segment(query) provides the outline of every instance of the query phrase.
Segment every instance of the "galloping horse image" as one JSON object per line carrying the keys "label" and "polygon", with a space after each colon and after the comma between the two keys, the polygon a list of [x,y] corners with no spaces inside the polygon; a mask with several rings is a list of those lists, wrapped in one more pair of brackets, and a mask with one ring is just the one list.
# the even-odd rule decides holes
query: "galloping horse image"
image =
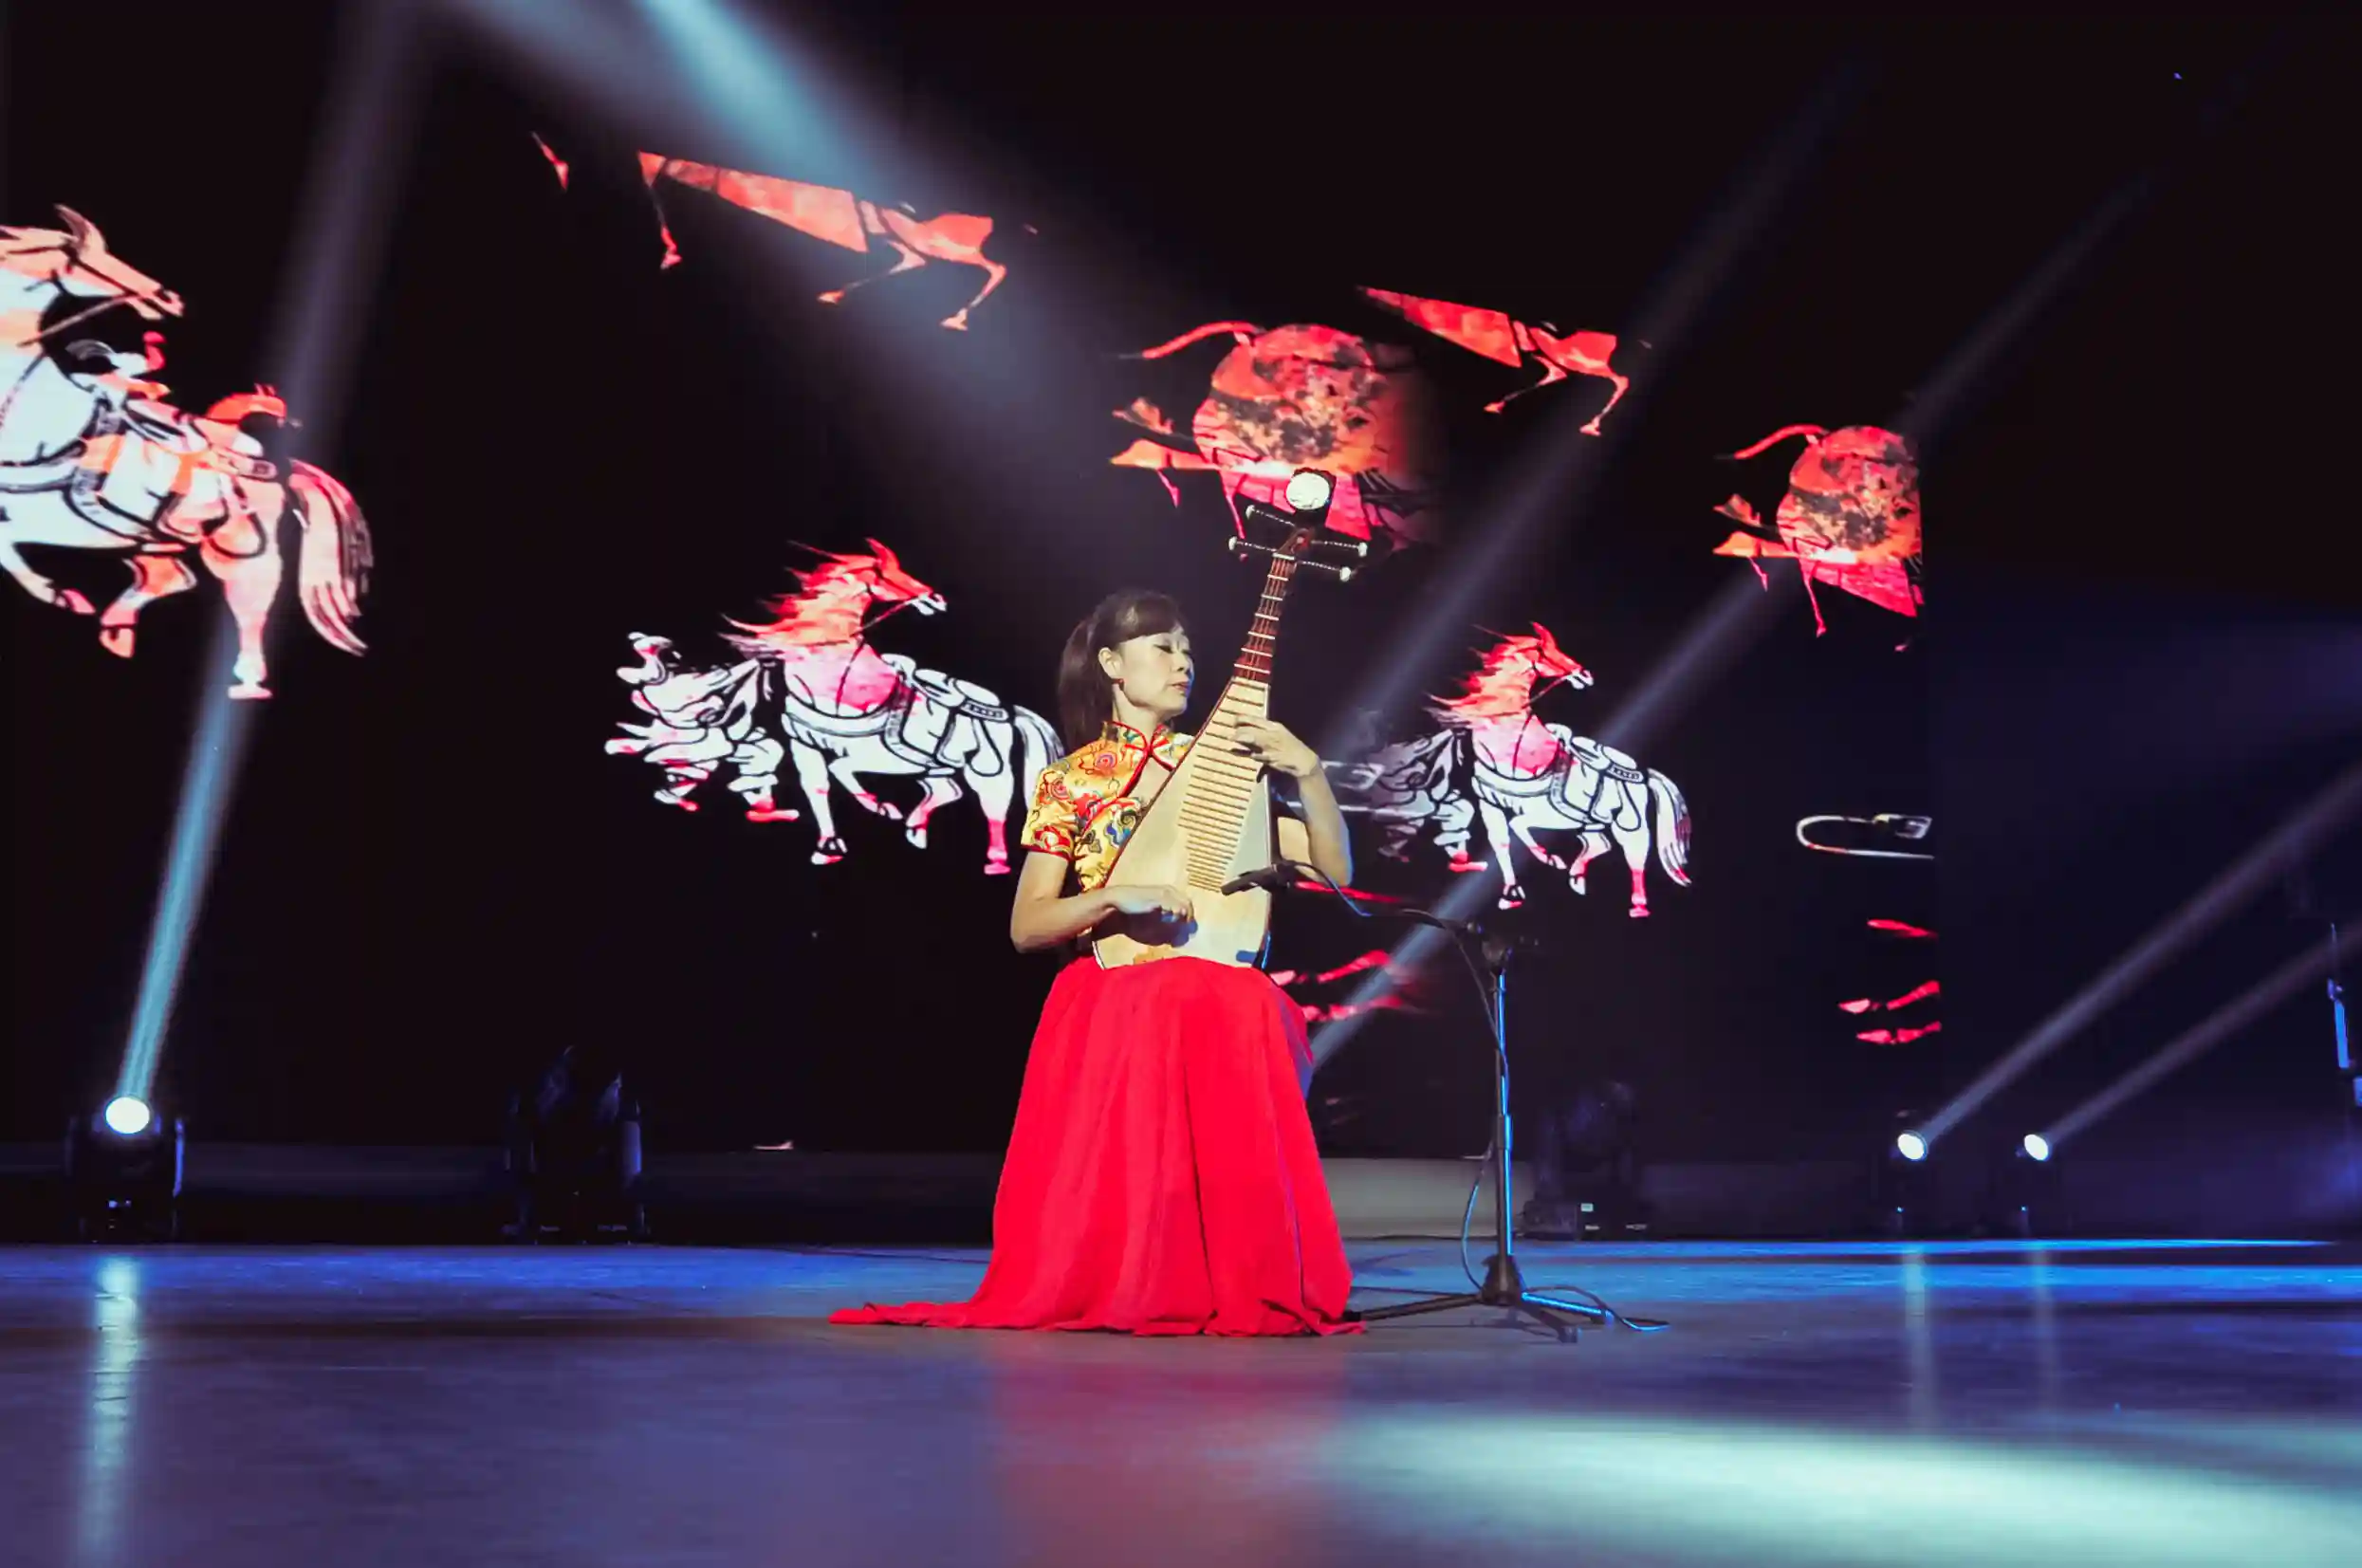
{"label": "galloping horse image", "polygon": [[[1544,865],[1566,873],[1572,892],[1585,893],[1588,864],[1613,847],[1620,849],[1630,873],[1630,916],[1650,915],[1645,869],[1652,843],[1662,871],[1677,884],[1687,885],[1690,821],[1687,801],[1671,780],[1617,750],[1538,718],[1535,698],[1560,684],[1582,690],[1593,682],[1590,673],[1562,651],[1548,629],[1535,622],[1532,635],[1500,636],[1457,696],[1437,700],[1430,710],[1444,728],[1423,739],[1381,749],[1363,764],[1334,766],[1344,810],[1367,816],[1380,825],[1382,854],[1400,860],[1422,831],[1430,831],[1456,872],[1485,870],[1467,851],[1479,821],[1502,877],[1501,909],[1518,908],[1527,897],[1512,850],[1520,846]],[[1538,833],[1578,833],[1581,846],[1570,859],[1546,847]]]}
{"label": "galloping horse image", "polygon": [[1580,329],[1561,335],[1550,323],[1525,323],[1497,310],[1367,287],[1359,291],[1374,303],[1430,333],[1501,363],[1516,368],[1530,360],[1541,366],[1541,379],[1485,405],[1485,412],[1500,414],[1510,400],[1563,380],[1571,374],[1605,379],[1614,387],[1607,404],[1581,428],[1582,434],[1599,436],[1603,418],[1630,390],[1630,380],[1611,362],[1619,341],[1615,334]]}
{"label": "galloping horse image", "polygon": [[[192,555],[221,583],[239,634],[231,697],[268,698],[264,633],[284,575],[279,525],[290,512],[303,529],[297,585],[305,616],[322,638],[351,654],[365,649],[356,630],[372,549],[366,523],[349,489],[323,470],[297,460],[284,481],[242,423],[255,415],[285,420],[286,405],[268,387],[221,399],[199,417],[164,401],[164,387],[143,377],[161,366],[154,336],[144,360],[86,341],[50,351],[63,330],[107,308],[125,307],[151,321],[182,313],[180,298],[110,253],[97,226],[61,207],[62,231],[0,226],[0,566],[36,600],[82,615],[98,615],[102,646],[126,658],[134,654],[137,618],[147,604],[197,586]],[[20,552],[27,544],[126,556],[134,581],[103,610],[35,569]],[[96,302],[43,328],[49,309],[67,299]]]}
{"label": "galloping horse image", "polygon": [[979,214],[945,212],[925,220],[907,207],[883,206],[846,190],[729,169],[644,152],[639,155],[642,177],[656,207],[667,268],[681,260],[656,188],[660,178],[706,192],[806,234],[855,252],[869,252],[874,240],[894,250],[899,258],[891,269],[819,294],[821,303],[840,304],[852,287],[922,267],[932,261],[977,267],[987,275],[977,293],[940,324],[955,330],[967,330],[969,313],[1006,279],[1007,267],[985,255],[984,247],[993,232],[994,219]]}
{"label": "galloping horse image", "polygon": [[[818,833],[812,862],[835,864],[849,854],[834,818],[832,790],[840,786],[864,810],[903,822],[906,839],[923,849],[934,812],[971,793],[987,818],[987,875],[1008,873],[1007,819],[1019,799],[1029,800],[1042,768],[1063,749],[1046,719],[977,685],[877,651],[869,640],[877,620],[905,608],[929,616],[945,610],[943,596],[903,569],[894,552],[873,539],[869,554],[821,552],[818,565],[797,573],[798,590],[771,601],[767,622],[737,622],[725,638],[741,656],[735,663],[706,670],[686,669],[667,639],[634,634],[640,667],[618,672],[655,725],[629,724],[605,747],[612,754],[642,756],[667,771],[659,802],[694,810],[692,793],[724,765],[736,770],[729,788],[745,797],[751,821],[794,821],[798,813],[776,808],[772,788],[784,747]],[[873,778],[917,779],[923,795],[907,812],[875,793]]]}

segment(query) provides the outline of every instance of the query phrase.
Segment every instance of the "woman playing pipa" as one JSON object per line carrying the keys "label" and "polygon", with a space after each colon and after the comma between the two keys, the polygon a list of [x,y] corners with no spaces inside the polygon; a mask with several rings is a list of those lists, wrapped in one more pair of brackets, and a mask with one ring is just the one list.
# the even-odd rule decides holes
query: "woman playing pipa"
{"label": "woman playing pipa", "polygon": [[[965,1302],[870,1306],[835,1315],[836,1322],[1116,1331],[1145,1335],[1275,1336],[1347,1332],[1350,1274],[1304,1106],[1312,1063],[1300,1011],[1260,968],[1271,895],[1260,886],[1226,893],[1224,884],[1282,858],[1303,861],[1341,885],[1353,872],[1346,829],[1317,754],[1264,710],[1277,614],[1302,534],[1276,556],[1251,636],[1231,678],[1194,739],[1172,729],[1189,704],[1195,665],[1179,608],[1165,595],[1132,590],[1108,597],[1068,637],[1059,672],[1060,713],[1069,754],[1043,771],[1029,814],[1009,935],[1021,951],[1084,950],[1059,973],[1037,1026],[995,1208],[993,1254],[980,1291]],[[1274,816],[1269,775],[1292,780],[1301,817]]]}

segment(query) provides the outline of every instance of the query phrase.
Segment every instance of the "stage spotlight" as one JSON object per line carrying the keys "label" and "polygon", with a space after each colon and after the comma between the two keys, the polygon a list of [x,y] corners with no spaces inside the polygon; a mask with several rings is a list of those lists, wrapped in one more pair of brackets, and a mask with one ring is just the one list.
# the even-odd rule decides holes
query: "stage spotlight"
{"label": "stage spotlight", "polygon": [[1990,1172],[1985,1222],[1996,1234],[2007,1233],[2030,1239],[2039,1235],[2062,1235],[2068,1227],[2061,1172],[2052,1164],[2053,1141],[2049,1134],[2029,1132],[2009,1147],[2007,1154],[1995,1158]]}
{"label": "stage spotlight", "polygon": [[648,1238],[647,1221],[639,1186],[642,1165],[640,1111],[626,1093],[620,1067],[613,1057],[593,1048],[567,1047],[537,1077],[531,1090],[509,1099],[507,1165],[515,1184],[515,1240],[530,1245],[539,1241],[545,1227],[563,1239],[585,1241],[618,1232],[635,1241]]}
{"label": "stage spotlight", "polygon": [[1520,1129],[1534,1126],[1532,1195],[1521,1213],[1521,1228],[1537,1238],[1646,1240],[1651,1224],[1643,1194],[1635,1129],[1636,1095],[1629,1083],[1608,1079],[1554,1098],[1520,1118]]}
{"label": "stage spotlight", "polygon": [[158,1116],[146,1102],[129,1096],[118,1096],[100,1113],[78,1116],[68,1124],[65,1153],[66,1180],[78,1236],[86,1241],[116,1239],[176,1240],[179,1229],[178,1201],[183,1186],[185,1134],[182,1118]]}
{"label": "stage spotlight", "polygon": [[130,1096],[119,1096],[108,1103],[103,1112],[103,1117],[107,1126],[120,1135],[134,1136],[147,1129],[153,1118],[151,1108],[140,1098]]}
{"label": "stage spotlight", "polygon": [[1877,1229],[1890,1238],[1904,1239],[1924,1233],[1931,1205],[1931,1171],[1925,1162],[1930,1144],[1925,1134],[1913,1128],[1904,1127],[1896,1131],[1872,1179],[1876,1196],[1875,1212]]}
{"label": "stage spotlight", "polygon": [[1334,494],[1335,485],[1333,477],[1324,471],[1312,469],[1299,469],[1288,480],[1284,489],[1284,497],[1291,510],[1300,514],[1324,511],[1330,505]]}

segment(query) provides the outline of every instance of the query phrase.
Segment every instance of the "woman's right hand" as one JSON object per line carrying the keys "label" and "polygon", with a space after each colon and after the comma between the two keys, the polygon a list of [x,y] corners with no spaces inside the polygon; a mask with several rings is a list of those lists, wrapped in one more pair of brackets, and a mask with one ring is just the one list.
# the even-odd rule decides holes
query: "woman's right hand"
{"label": "woman's right hand", "polygon": [[1194,911],[1187,891],[1175,886],[1144,884],[1108,888],[1103,891],[1112,912],[1126,915],[1162,915],[1171,919],[1187,921]]}

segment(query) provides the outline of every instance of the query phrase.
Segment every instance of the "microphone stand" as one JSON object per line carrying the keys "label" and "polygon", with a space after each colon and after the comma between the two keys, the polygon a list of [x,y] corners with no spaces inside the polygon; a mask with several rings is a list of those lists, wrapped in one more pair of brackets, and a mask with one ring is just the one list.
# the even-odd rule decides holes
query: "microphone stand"
{"label": "microphone stand", "polygon": [[1301,874],[1318,880],[1275,882],[1277,887],[1331,894],[1361,918],[1389,915],[1447,932],[1483,986],[1492,1041],[1494,1076],[1495,1249],[1479,1288],[1349,1312],[1348,1319],[1367,1322],[1489,1305],[1532,1317],[1552,1329],[1563,1343],[1578,1340],[1580,1326],[1605,1327],[1616,1321],[1642,1332],[1664,1328],[1661,1320],[1627,1319],[1602,1301],[1574,1301],[1527,1287],[1513,1246],[1512,1138],[1505,1015],[1509,961],[1520,943],[1486,930],[1480,922],[1448,917],[1412,906],[1382,905],[1373,910],[1312,866],[1283,861],[1276,870]]}

